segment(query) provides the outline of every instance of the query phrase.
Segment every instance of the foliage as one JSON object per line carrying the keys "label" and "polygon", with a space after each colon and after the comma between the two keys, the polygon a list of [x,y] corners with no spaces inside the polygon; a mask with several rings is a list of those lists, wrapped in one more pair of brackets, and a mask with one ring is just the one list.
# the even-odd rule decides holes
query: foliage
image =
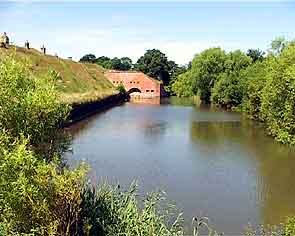
{"label": "foliage", "polygon": [[[132,60],[128,57],[123,57],[119,60],[121,61],[120,69],[123,70],[131,70],[133,68],[133,64]],[[115,67],[114,69],[116,69]]]}
{"label": "foliage", "polygon": [[196,55],[192,62],[192,66],[191,73],[192,75],[193,91],[195,95],[198,92],[202,101],[209,103],[211,96],[211,89],[213,88],[214,84],[218,79],[219,75],[223,72],[225,68],[226,54],[222,49],[218,48],[211,48],[204,51],[198,55]]}
{"label": "foliage", "polygon": [[126,93],[126,90],[123,84],[121,84],[117,86],[117,90],[121,93]]}
{"label": "foliage", "polygon": [[277,140],[283,143],[288,143],[295,144],[295,81],[295,45],[292,44],[285,49],[274,63],[270,64],[271,69],[267,75],[267,80],[265,86],[262,91],[261,111],[261,115],[266,124],[266,126],[270,134],[274,136]]}
{"label": "foliage", "polygon": [[224,64],[225,67],[224,72],[219,75],[218,81],[214,85],[212,97],[214,102],[226,106],[231,107],[235,107],[241,104],[245,91],[244,84],[240,77],[240,72],[251,64],[251,59],[239,50],[231,52],[226,56],[226,60]]}
{"label": "foliage", "polygon": [[93,54],[87,54],[85,55],[78,61],[83,62],[94,63],[96,59],[96,56]]}
{"label": "foliage", "polygon": [[284,37],[278,37],[274,39],[271,43],[271,48],[269,50],[270,53],[276,56],[280,55],[285,48],[288,44],[288,43]]}
{"label": "foliage", "polygon": [[139,58],[136,64],[135,65],[135,69],[141,71],[155,79],[162,80],[165,86],[169,84],[171,78],[175,77],[175,74],[178,69],[178,65],[173,61],[169,61],[164,53],[157,49],[153,49],[151,50],[147,50],[145,54]]}
{"label": "foliage", "polygon": [[19,138],[20,134],[21,134],[30,139],[31,144],[43,143],[44,142],[50,143],[54,136],[56,129],[65,119],[68,113],[68,107],[60,102],[59,102],[57,93],[53,84],[53,81],[57,78],[52,76],[52,72],[43,78],[35,78],[26,68],[26,66],[12,58],[8,57],[0,61],[0,108],[0,129],[4,129],[14,138]]}
{"label": "foliage", "polygon": [[246,91],[243,98],[242,106],[242,110],[247,113],[250,118],[262,121],[261,112],[262,89],[264,88],[266,81],[266,75],[269,69],[269,65],[274,58],[269,57],[263,62],[258,61],[247,68],[241,73],[241,80],[245,82],[245,89]]}
{"label": "foliage", "polygon": [[95,63],[107,69],[121,70],[124,71],[131,70],[133,67],[132,61],[130,58],[126,57],[119,58],[117,57],[111,58],[104,56],[103,56],[96,58],[96,56],[92,54],[87,54],[80,59],[80,63],[81,62]]}
{"label": "foliage", "polygon": [[295,234],[295,217],[288,217],[283,225],[283,232],[284,236],[294,236]]}
{"label": "foliage", "polygon": [[179,97],[189,97],[194,95],[192,91],[192,84],[191,75],[190,71],[188,71],[184,73],[179,75],[176,80],[172,83],[172,87],[171,89],[173,93]]}
{"label": "foliage", "polygon": [[38,159],[28,147],[28,140],[21,137],[12,144],[7,142],[9,138],[2,132],[0,138],[1,145],[0,150],[0,221],[3,228],[7,235],[27,234],[42,235],[77,235],[78,230],[77,225],[79,222],[80,205],[82,201],[81,195],[84,184],[85,168],[81,168],[74,171],[70,171],[65,169],[62,172],[58,171],[58,163],[57,159],[48,164],[43,160]]}
{"label": "foliage", "polygon": [[84,218],[86,222],[87,235],[104,235],[108,236],[119,235],[128,235],[132,236],[143,235],[183,235],[183,230],[181,226],[181,215],[175,214],[175,208],[171,206],[165,206],[166,201],[163,194],[159,193],[154,193],[150,194],[144,199],[142,209],[138,207],[140,203],[137,194],[137,187],[134,183],[128,191],[124,192],[119,189],[119,187],[115,187],[105,184],[96,189],[87,189],[84,195],[83,207],[84,211]]}
{"label": "foliage", "polygon": [[210,102],[212,100],[216,103],[229,108],[236,107],[245,112],[252,118],[264,122],[267,131],[279,141],[283,143],[295,144],[295,42],[288,42],[283,38],[278,38],[272,42],[271,54],[264,58],[261,50],[248,50],[247,55],[238,50],[227,54],[219,48],[211,48],[202,52],[193,59],[191,69],[180,75],[173,81],[172,90],[177,96],[190,96],[198,94],[203,102]]}
{"label": "foliage", "polygon": [[101,56],[101,57],[94,59],[93,63],[95,63],[107,69],[112,69],[112,65],[111,60],[110,58],[105,56]]}
{"label": "foliage", "polygon": [[265,52],[264,52],[259,49],[249,49],[247,52],[247,56],[251,58],[252,58],[253,63],[258,62],[256,61],[261,61],[265,58],[264,57]]}
{"label": "foliage", "polygon": [[252,225],[248,225],[246,229],[245,230],[245,236],[294,236],[295,234],[295,218],[293,217],[287,217],[285,221],[282,223],[278,225],[260,225],[256,230]]}

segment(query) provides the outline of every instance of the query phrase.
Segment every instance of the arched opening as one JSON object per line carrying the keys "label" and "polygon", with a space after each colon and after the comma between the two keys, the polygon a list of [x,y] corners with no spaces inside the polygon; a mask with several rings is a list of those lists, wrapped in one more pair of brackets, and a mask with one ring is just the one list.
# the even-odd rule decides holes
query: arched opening
{"label": "arched opening", "polygon": [[141,90],[137,88],[132,88],[126,93],[129,95],[132,93],[137,92],[141,93]]}

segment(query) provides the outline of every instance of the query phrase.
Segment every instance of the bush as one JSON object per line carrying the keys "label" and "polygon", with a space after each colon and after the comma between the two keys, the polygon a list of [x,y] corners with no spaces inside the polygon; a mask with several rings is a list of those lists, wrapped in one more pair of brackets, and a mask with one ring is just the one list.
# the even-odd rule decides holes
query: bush
{"label": "bush", "polygon": [[121,93],[126,93],[126,90],[123,84],[121,84],[117,86],[117,90]]}
{"label": "bush", "polygon": [[28,66],[17,61],[11,57],[6,57],[0,61],[0,108],[0,129],[4,129],[9,133],[12,138],[19,138],[21,134],[30,139],[30,144],[50,143],[53,139],[57,127],[64,121],[67,116],[69,109],[66,105],[61,104],[58,99],[58,95],[54,87],[54,78],[53,73],[48,73],[48,76],[44,78],[36,78],[27,70]]}
{"label": "bush", "polygon": [[58,161],[53,161],[48,164],[43,160],[37,159],[33,152],[28,149],[28,140],[21,138],[13,144],[6,144],[7,139],[6,134],[2,133],[0,138],[1,142],[0,153],[0,221],[4,231],[8,235],[26,234],[43,235],[78,235],[78,224],[80,221],[79,215],[81,210],[82,194],[85,178],[85,168],[80,168],[74,171],[65,170],[59,171]]}

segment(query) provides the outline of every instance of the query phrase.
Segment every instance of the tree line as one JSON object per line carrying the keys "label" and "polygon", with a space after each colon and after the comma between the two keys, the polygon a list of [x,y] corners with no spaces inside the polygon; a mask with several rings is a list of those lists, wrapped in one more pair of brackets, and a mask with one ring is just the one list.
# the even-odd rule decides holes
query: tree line
{"label": "tree line", "polygon": [[132,60],[130,58],[126,57],[121,58],[115,57],[111,59],[110,57],[103,56],[96,58],[95,54],[88,54],[84,56],[80,59],[80,62],[94,63],[99,65],[107,69],[121,70],[124,71],[133,70],[140,71],[155,79],[162,81],[169,91],[169,85],[171,80],[175,79],[178,75],[186,71],[186,66],[181,66],[177,64],[173,61],[168,59],[166,55],[157,49],[152,49],[146,51],[144,55],[139,58],[136,63],[133,64]]}
{"label": "tree line", "polygon": [[280,37],[271,42],[268,52],[266,53],[258,49],[249,49],[246,54],[239,50],[226,53],[222,48],[211,48],[204,51],[194,57],[191,64],[191,68],[171,82],[171,89],[174,94],[181,97],[198,95],[203,103],[213,103],[223,107],[240,110],[244,112],[251,118],[265,123],[267,131],[279,141],[283,143],[295,144],[295,42],[286,40]]}

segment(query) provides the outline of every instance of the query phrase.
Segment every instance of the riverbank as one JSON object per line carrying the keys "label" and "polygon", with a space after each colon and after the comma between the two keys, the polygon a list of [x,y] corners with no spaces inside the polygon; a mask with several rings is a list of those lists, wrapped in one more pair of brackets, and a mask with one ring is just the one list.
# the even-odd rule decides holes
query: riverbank
{"label": "riverbank", "polygon": [[71,125],[95,114],[111,107],[122,104],[123,103],[127,100],[128,100],[128,95],[127,95],[123,93],[118,93],[95,101],[91,101],[79,104],[74,104],[72,105],[72,109],[67,120],[62,127],[66,127]]}

